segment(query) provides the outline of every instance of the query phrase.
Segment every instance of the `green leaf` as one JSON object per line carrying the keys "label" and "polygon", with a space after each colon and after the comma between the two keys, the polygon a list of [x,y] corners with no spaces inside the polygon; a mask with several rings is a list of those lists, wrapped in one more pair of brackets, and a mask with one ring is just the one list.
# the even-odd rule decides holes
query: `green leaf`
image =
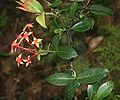
{"label": "green leaf", "polygon": [[62,47],[58,47],[57,55],[61,58],[64,59],[68,59],[66,60],[77,57],[78,56],[76,51],[72,48],[68,46],[60,46]]}
{"label": "green leaf", "polygon": [[70,16],[73,17],[75,16],[76,11],[78,7],[78,3],[76,2],[74,2],[71,6]]}
{"label": "green leaf", "polygon": [[76,79],[71,75],[66,73],[55,73],[51,75],[47,78],[47,80],[48,82],[54,85],[61,86],[67,85],[68,83],[73,81],[74,80]]}
{"label": "green leaf", "polygon": [[97,97],[101,99],[109,95],[113,89],[114,87],[114,83],[111,81],[109,81],[105,83],[100,86],[97,92],[96,98]]}
{"label": "green leaf", "polygon": [[64,95],[64,100],[72,100],[73,96],[74,97],[76,89],[77,88],[80,86],[80,83],[75,80],[76,81],[74,81],[70,83],[66,86],[64,94],[65,96]]}
{"label": "green leaf", "polygon": [[45,63],[46,62],[48,64],[52,62],[52,61],[56,61],[53,59],[56,59],[55,56],[56,58],[56,54],[54,53],[50,53],[52,54],[48,54],[46,57]]}
{"label": "green leaf", "polygon": [[93,100],[94,96],[95,96],[100,85],[101,84],[97,82],[97,83],[90,85],[88,85],[87,92],[89,100]]}
{"label": "green leaf", "polygon": [[91,18],[84,18],[84,19],[74,25],[71,29],[78,32],[83,32],[87,31],[92,28],[93,28],[94,24],[94,20]]}
{"label": "green leaf", "polygon": [[101,5],[90,5],[89,8],[90,12],[96,15],[107,16],[112,16],[113,15],[113,11],[109,8],[105,7]]}
{"label": "green leaf", "polygon": [[50,18],[50,32],[53,33],[54,33],[54,30],[59,28],[59,26],[55,18]]}
{"label": "green leaf", "polygon": [[61,36],[61,43],[62,45],[67,44],[67,43],[68,38],[67,40],[67,34],[65,33],[64,32]]}
{"label": "green leaf", "polygon": [[27,4],[28,5],[27,8],[29,9],[34,13],[39,13],[43,12],[43,8],[41,4],[36,0],[19,0],[22,2]]}
{"label": "green leaf", "polygon": [[58,48],[59,43],[61,38],[61,35],[57,34],[59,35],[55,35],[52,40],[52,48],[55,50],[59,49]]}
{"label": "green leaf", "polygon": [[45,16],[44,12],[42,13],[38,16],[37,15],[36,20],[42,27],[47,28],[46,24],[45,23]]}
{"label": "green leaf", "polygon": [[58,34],[56,33],[62,33],[63,32],[62,28],[58,28],[54,30],[54,33]]}
{"label": "green leaf", "polygon": [[53,7],[57,7],[62,4],[62,0],[54,0],[56,1],[52,2],[50,6]]}
{"label": "green leaf", "polygon": [[107,69],[97,68],[92,68],[88,69],[84,71],[78,75],[77,80],[81,83],[94,83],[102,79],[107,76],[109,71]]}

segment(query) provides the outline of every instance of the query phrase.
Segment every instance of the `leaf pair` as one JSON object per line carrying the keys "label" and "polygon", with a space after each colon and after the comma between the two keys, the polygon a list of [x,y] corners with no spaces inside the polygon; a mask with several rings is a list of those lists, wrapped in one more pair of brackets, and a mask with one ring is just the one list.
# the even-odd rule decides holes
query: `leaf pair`
{"label": "leaf pair", "polygon": [[91,18],[84,18],[84,19],[74,25],[71,29],[78,32],[83,32],[88,31],[88,30],[93,28],[94,24],[94,20]]}
{"label": "leaf pair", "polygon": [[[88,30],[93,28],[94,24],[94,20],[91,18],[85,18],[83,19],[74,25],[71,29],[78,32],[83,32],[88,31]],[[113,11],[109,8],[105,7],[101,5],[91,5],[88,7],[88,11],[93,14],[98,15],[105,16],[109,16],[113,15]],[[78,5],[75,1],[74,3],[71,8],[72,8],[71,11],[72,12],[72,16],[74,16],[76,10]]]}
{"label": "leaf pair", "polygon": [[105,77],[106,77],[107,73],[108,75],[108,70],[100,68],[90,68],[92,69],[88,69],[81,73],[79,75],[75,77],[67,73],[57,73],[50,75],[47,79],[48,82],[55,85],[59,86],[63,86],[67,85],[65,91],[65,100],[71,100],[73,97],[75,93],[76,88],[77,88],[81,85],[79,84],[85,83],[89,83],[87,84],[92,83],[94,83],[99,81]]}
{"label": "leaf pair", "polygon": [[114,87],[114,85],[112,81],[109,81],[104,83],[99,87],[98,88],[99,85],[98,84],[88,85],[88,89],[87,90],[89,99],[92,100],[101,100],[110,94],[111,90],[112,91]]}

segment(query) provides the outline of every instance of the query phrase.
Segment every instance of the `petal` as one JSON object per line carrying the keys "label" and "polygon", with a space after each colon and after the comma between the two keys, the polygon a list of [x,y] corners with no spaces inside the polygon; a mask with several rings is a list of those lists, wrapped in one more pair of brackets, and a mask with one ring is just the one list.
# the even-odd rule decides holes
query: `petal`
{"label": "petal", "polygon": [[31,43],[34,44],[34,41]]}
{"label": "petal", "polygon": [[21,60],[20,64],[24,64]]}
{"label": "petal", "polygon": [[43,39],[38,39],[38,42],[41,42],[42,40]]}
{"label": "petal", "polygon": [[18,67],[20,66],[19,63],[17,63]]}
{"label": "petal", "polygon": [[39,43],[36,43],[36,45],[39,49]]}
{"label": "petal", "polygon": [[26,59],[25,61],[25,59],[22,61],[27,62],[29,60]]}
{"label": "petal", "polygon": [[29,63],[26,63],[26,67],[28,67]]}
{"label": "petal", "polygon": [[22,54],[21,54],[17,57],[21,58],[22,56]]}
{"label": "petal", "polygon": [[29,37],[25,38],[27,42],[29,42],[29,38],[27,38]]}

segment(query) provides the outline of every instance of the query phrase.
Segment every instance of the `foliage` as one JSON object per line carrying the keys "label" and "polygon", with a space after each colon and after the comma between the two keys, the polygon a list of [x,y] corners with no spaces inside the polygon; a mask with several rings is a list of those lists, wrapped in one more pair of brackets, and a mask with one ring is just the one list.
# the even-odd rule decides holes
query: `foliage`
{"label": "foliage", "polygon": [[120,58],[120,44],[119,46],[120,42],[119,40],[120,36],[120,31],[117,27],[109,25],[103,25],[105,26],[101,26],[98,31],[100,33],[101,33],[106,37],[101,46],[94,51],[94,54],[96,58],[96,60],[99,64],[99,65],[107,68],[111,70],[111,71],[113,70],[117,70],[115,69],[119,70],[120,68],[120,62],[119,64]]}
{"label": "foliage", "polygon": [[[22,49],[22,53],[24,51],[25,56],[29,53],[28,57],[23,58],[21,53],[16,59],[18,65],[26,63],[26,68],[31,62],[32,58],[37,56],[37,58],[40,62],[42,56],[46,56],[46,55],[50,56],[46,59],[56,59],[60,59],[64,64],[66,59],[68,62],[70,69],[69,73],[65,72],[55,73],[49,76],[46,80],[50,83],[59,86],[66,86],[65,91],[65,93],[64,100],[72,100],[76,92],[76,89],[82,84],[87,84],[88,86],[88,95],[90,100],[101,100],[110,94],[114,87],[113,82],[110,81],[106,82],[100,86],[97,86],[97,90],[96,88],[94,92],[94,85],[98,82],[99,82],[108,75],[109,71],[105,68],[89,68],[88,69],[89,65],[86,61],[86,69],[82,68],[80,72],[74,67],[76,66],[80,66],[75,64],[75,58],[79,57],[80,56],[76,49],[74,43],[77,44],[79,41],[72,39],[74,38],[74,34],[77,34],[88,31],[88,30],[93,29],[94,25],[94,20],[91,15],[94,14],[94,15],[109,16],[113,15],[113,13],[111,9],[103,6],[101,5],[97,5],[93,4],[89,5],[90,1],[90,0],[86,1],[82,0],[70,0],[70,3],[66,4],[66,1],[60,0],[53,0],[49,2],[45,0],[43,1],[47,4],[48,12],[43,7],[37,0],[21,0],[19,1],[15,1],[21,6],[16,8],[18,8],[27,12],[33,13],[35,15],[36,19],[36,20],[42,27],[46,29],[48,34],[47,33],[46,37],[50,37],[44,47],[42,40],[43,39],[38,39],[33,35],[35,35],[32,30],[33,25],[31,24],[27,24],[24,28],[22,32],[17,36],[16,40],[12,43],[11,50],[12,52],[16,52],[16,50]],[[50,26],[46,26],[46,21],[47,17],[50,22]],[[21,45],[25,44],[29,45],[28,47],[24,47]],[[90,85],[92,85],[91,89]],[[25,40],[26,42],[23,41]]]}

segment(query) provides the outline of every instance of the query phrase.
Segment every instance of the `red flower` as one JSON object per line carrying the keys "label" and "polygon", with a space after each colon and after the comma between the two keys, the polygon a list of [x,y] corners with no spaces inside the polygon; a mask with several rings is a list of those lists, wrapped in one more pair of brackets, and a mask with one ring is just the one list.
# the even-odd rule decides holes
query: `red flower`
{"label": "red flower", "polygon": [[23,36],[20,41],[25,40],[23,39],[27,40],[28,43],[29,41],[29,36],[34,32],[26,32],[26,30]]}
{"label": "red flower", "polygon": [[19,68],[20,63],[21,64],[23,64],[21,57],[22,55],[21,53],[17,58],[16,56],[16,61]]}
{"label": "red flower", "polygon": [[34,26],[30,23],[31,24],[26,24],[26,25],[23,29],[24,32],[26,29],[26,28],[30,28]]}
{"label": "red flower", "polygon": [[17,42],[17,40],[14,40],[12,44],[11,45],[11,51],[13,54],[14,50],[16,53],[16,50],[19,45]]}
{"label": "red flower", "polygon": [[33,40],[32,44],[35,44],[39,49],[39,44],[42,40],[43,39],[38,39],[34,37]]}
{"label": "red flower", "polygon": [[26,62],[26,68],[30,63],[31,65],[31,60],[30,55],[27,57],[28,58],[22,61]]}
{"label": "red flower", "polygon": [[22,38],[22,36],[24,33],[25,32],[21,32],[17,37],[17,40]]}
{"label": "red flower", "polygon": [[[15,50],[15,53],[17,49],[21,49],[23,53],[24,51],[25,53],[23,54],[27,54],[30,55],[26,58],[23,58],[21,59],[22,54],[20,54],[17,58],[16,56],[16,61],[18,66],[18,68],[20,64],[24,64],[25,62],[26,66],[27,67],[30,63],[31,65],[31,59],[37,55],[39,51],[35,48],[38,47],[39,49],[39,44],[42,40],[43,39],[38,39],[35,37],[34,36],[34,35],[30,28],[34,26],[31,24],[27,24],[24,28],[23,30],[17,37],[13,42],[11,45],[11,50],[12,54]],[[24,43],[27,43],[28,45],[29,46],[25,45],[27,47],[24,47]],[[28,29],[29,32],[26,31],[27,27]],[[25,40],[27,41],[22,41]]]}

